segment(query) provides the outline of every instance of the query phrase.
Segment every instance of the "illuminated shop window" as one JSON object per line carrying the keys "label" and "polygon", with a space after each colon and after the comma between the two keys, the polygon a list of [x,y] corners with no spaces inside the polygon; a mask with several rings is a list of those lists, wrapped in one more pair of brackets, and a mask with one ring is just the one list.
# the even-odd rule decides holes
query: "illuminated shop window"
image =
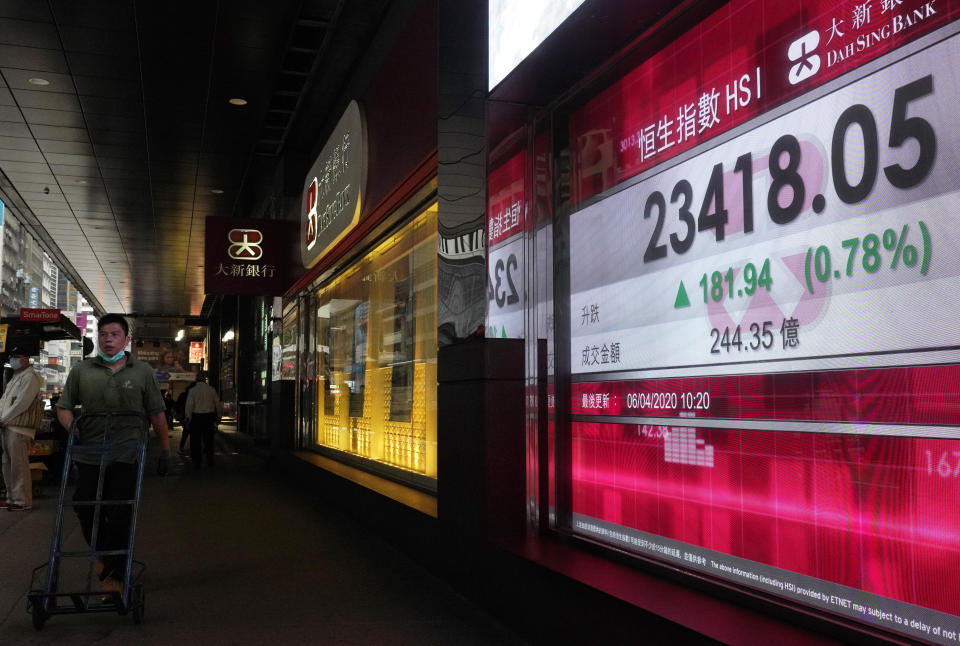
{"label": "illuminated shop window", "polygon": [[436,356],[437,212],[434,204],[318,293],[317,332],[318,399],[316,444],[429,477],[436,478]]}

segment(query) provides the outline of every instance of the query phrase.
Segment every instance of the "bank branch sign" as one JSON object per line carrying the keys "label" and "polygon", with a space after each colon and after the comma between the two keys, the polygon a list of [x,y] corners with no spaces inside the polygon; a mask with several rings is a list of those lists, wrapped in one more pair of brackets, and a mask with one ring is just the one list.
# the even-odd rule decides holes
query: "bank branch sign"
{"label": "bank branch sign", "polygon": [[295,223],[288,221],[241,219],[229,217],[208,217],[205,222],[205,294],[279,295],[283,293],[299,272],[295,266],[295,260],[291,261],[296,243]]}
{"label": "bank branch sign", "polygon": [[303,267],[314,266],[326,252],[358,224],[363,204],[367,170],[367,138],[364,117],[357,101],[351,101],[306,177],[302,193],[300,248]]}

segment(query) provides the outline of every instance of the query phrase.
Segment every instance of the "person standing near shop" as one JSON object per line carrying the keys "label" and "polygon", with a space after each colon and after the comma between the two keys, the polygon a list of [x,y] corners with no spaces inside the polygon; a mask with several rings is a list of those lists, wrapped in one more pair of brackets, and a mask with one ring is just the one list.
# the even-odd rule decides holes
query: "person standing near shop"
{"label": "person standing near shop", "polygon": [[201,457],[205,455],[208,466],[214,466],[214,438],[221,411],[219,396],[216,390],[206,383],[206,373],[199,373],[196,385],[189,392],[186,402],[185,411],[186,423],[190,430],[191,454],[192,463],[195,468],[201,468]]}
{"label": "person standing near shop", "polygon": [[[72,408],[82,405],[83,415],[127,411],[135,411],[147,416],[160,440],[162,450],[157,469],[158,475],[166,475],[169,456],[169,441],[165,407],[158,381],[151,366],[132,357],[125,349],[130,340],[129,324],[121,314],[107,314],[98,321],[98,356],[82,361],[71,369],[57,407],[58,420],[66,428],[70,428],[74,418]],[[109,423],[110,443],[117,448],[105,466],[102,500],[129,500],[136,496],[138,445],[143,433],[143,421],[137,417],[118,415],[80,418],[79,441],[90,444],[102,442]],[[102,506],[96,550],[127,549],[131,518],[131,506],[118,504]],[[96,500],[100,466],[100,455],[77,455],[74,460],[78,470],[74,502]],[[123,554],[103,556],[96,567],[104,591],[121,591],[127,559]],[[87,543],[91,544],[95,507],[87,505],[75,507]]]}
{"label": "person standing near shop", "polygon": [[40,396],[44,381],[30,365],[29,356],[23,346],[13,346],[9,352],[9,363],[14,372],[0,399],[0,433],[3,447],[2,470],[7,492],[7,500],[0,504],[0,508],[5,508],[9,511],[29,511],[32,507],[32,483],[28,455],[30,444],[42,423],[43,405]]}

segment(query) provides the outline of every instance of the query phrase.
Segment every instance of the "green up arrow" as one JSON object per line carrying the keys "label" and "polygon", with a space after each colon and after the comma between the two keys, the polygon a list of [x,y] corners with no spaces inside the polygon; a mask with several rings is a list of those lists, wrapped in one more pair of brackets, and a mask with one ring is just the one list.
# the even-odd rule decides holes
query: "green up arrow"
{"label": "green up arrow", "polygon": [[677,309],[690,306],[690,302],[686,291],[683,283],[681,280],[673,308]]}

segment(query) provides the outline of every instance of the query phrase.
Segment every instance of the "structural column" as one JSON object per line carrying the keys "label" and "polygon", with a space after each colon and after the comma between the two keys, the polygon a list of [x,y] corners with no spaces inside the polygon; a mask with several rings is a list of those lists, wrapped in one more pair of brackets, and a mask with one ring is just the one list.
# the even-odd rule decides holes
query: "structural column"
{"label": "structural column", "polygon": [[438,231],[441,241],[446,240],[445,251],[439,252],[438,275],[438,305],[439,345],[443,346],[474,334],[484,321],[486,285],[484,242],[486,177],[485,118],[485,99],[487,87],[486,0],[440,0],[438,10],[439,52],[438,79]]}

